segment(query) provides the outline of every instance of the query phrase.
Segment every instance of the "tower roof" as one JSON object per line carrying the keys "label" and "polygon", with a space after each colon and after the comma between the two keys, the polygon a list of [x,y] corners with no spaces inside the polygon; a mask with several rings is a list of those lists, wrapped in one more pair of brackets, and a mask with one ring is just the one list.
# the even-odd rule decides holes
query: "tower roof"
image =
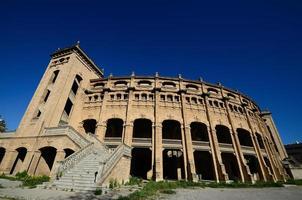
{"label": "tower roof", "polygon": [[59,49],[50,55],[53,58],[57,58],[64,55],[69,54],[73,52],[77,53],[86,63],[95,73],[101,77],[105,76],[104,75],[103,70],[100,69],[88,56],[80,47],[79,43],[76,43],[78,44],[72,46],[61,49]]}

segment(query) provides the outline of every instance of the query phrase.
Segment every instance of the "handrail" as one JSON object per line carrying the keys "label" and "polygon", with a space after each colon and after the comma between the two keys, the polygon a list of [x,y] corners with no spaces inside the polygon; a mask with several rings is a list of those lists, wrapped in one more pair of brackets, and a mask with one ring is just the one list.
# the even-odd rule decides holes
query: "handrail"
{"label": "handrail", "polygon": [[80,162],[85,156],[89,154],[93,151],[94,147],[93,143],[91,143],[89,144],[83,148],[82,148],[78,151],[72,154],[64,160],[56,162],[59,164],[59,165],[56,173],[57,177],[61,177],[64,173],[66,171],[74,167],[74,165]]}
{"label": "handrail", "polygon": [[99,169],[98,174],[96,181],[98,184],[102,184],[109,174],[113,168],[117,163],[124,155],[127,156],[131,157],[131,147],[128,146],[124,144],[122,144],[118,146],[109,158],[107,158],[103,165],[101,165]]}
{"label": "handrail", "polygon": [[51,135],[55,134],[55,135],[59,134],[63,134],[66,135],[75,142],[81,147],[83,148],[84,147],[88,144],[90,143],[90,141],[86,139],[83,135],[77,132],[73,127],[69,126],[64,126],[60,127],[53,127],[45,128],[44,132],[42,133],[45,135]]}

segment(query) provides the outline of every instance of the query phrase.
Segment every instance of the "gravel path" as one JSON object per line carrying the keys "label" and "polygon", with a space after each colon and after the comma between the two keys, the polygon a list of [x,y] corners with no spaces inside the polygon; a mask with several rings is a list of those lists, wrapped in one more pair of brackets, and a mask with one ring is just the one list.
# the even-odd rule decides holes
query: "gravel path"
{"label": "gravel path", "polygon": [[171,195],[166,195],[162,198],[169,200],[302,200],[302,186],[289,186],[289,187],[277,188],[251,188],[231,189],[227,188],[219,189],[212,188],[184,189],[179,189],[175,190],[177,194]]}

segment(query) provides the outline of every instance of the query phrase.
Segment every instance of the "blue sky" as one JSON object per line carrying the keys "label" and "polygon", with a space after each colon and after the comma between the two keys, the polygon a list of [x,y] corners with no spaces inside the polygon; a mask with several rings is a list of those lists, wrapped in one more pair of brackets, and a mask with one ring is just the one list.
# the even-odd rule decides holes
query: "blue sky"
{"label": "blue sky", "polygon": [[302,139],[301,101],[302,49],[302,1],[294,0],[283,1],[279,0],[245,1],[180,1],[176,0],[124,1],[80,1],[76,0],[56,1],[15,1],[1,1],[0,14],[0,67],[1,71],[0,84],[0,114],[6,119],[9,129],[16,128],[32,96],[49,61],[49,55],[58,48],[68,46],[80,40],[81,46],[96,63],[105,70],[105,75],[129,75],[134,70],[136,74],[145,75],[151,75],[158,71],[162,75],[174,77],[180,74],[189,79],[197,79],[202,76],[206,81],[215,83],[220,82],[224,85],[240,91],[252,97],[263,109],[267,108],[272,112],[284,143],[291,143]]}

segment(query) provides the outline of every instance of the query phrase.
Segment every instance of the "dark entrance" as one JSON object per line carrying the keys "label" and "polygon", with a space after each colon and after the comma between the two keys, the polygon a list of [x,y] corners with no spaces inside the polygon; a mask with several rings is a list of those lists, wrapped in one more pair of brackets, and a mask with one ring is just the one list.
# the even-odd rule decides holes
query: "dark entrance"
{"label": "dark entrance", "polygon": [[183,152],[177,149],[165,149],[163,152],[163,175],[164,179],[176,180],[183,179],[185,178],[184,165],[184,163]]}
{"label": "dark entrance", "polygon": [[15,150],[19,153],[18,154],[16,158],[14,163],[10,172],[10,174],[13,174],[18,171],[22,164],[25,158],[27,153],[27,149],[25,147],[21,147]]}
{"label": "dark entrance", "polygon": [[221,154],[223,163],[225,167],[225,169],[228,175],[230,180],[240,180],[240,176],[239,169],[236,157],[233,153],[223,153]]}
{"label": "dark entrance", "polygon": [[200,180],[215,180],[215,176],[213,162],[211,154],[207,151],[195,151],[194,153],[194,157],[196,172],[197,175]]}
{"label": "dark entrance", "polygon": [[151,169],[151,165],[152,153],[150,149],[146,148],[134,148],[132,149],[132,153],[131,166],[130,175],[134,177],[141,177],[139,178],[148,179],[147,174]]}

